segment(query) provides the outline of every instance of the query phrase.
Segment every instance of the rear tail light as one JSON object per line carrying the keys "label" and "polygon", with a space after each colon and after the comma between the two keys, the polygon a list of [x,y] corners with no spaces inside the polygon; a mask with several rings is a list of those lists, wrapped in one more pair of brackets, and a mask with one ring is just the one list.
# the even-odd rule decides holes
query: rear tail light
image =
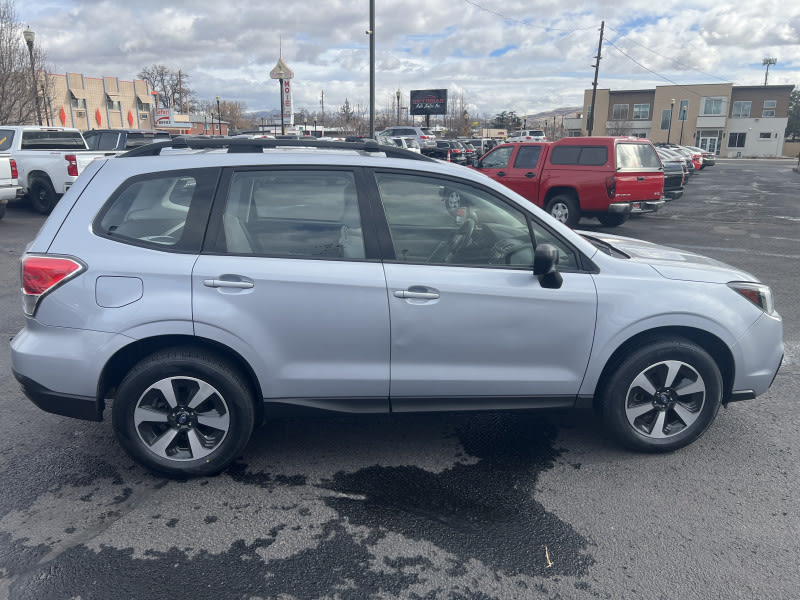
{"label": "rear tail light", "polygon": [[21,271],[23,302],[23,307],[26,314],[32,317],[41,298],[86,269],[84,264],[73,258],[62,256],[47,256],[27,255],[22,258]]}
{"label": "rear tail light", "polygon": [[17,179],[18,177],[18,170],[16,161],[12,158],[10,160],[11,174],[11,178],[13,179]]}
{"label": "rear tail light", "polygon": [[771,289],[768,285],[751,282],[731,282],[727,285],[733,290],[748,300],[768,314],[774,313],[774,301]]}
{"label": "rear tail light", "polygon": [[68,163],[67,171],[69,176],[78,177],[78,168],[76,155],[69,154],[64,156]]}
{"label": "rear tail light", "polygon": [[616,176],[608,176],[605,181],[607,194],[610,199],[614,198],[616,194],[616,189],[617,181]]}

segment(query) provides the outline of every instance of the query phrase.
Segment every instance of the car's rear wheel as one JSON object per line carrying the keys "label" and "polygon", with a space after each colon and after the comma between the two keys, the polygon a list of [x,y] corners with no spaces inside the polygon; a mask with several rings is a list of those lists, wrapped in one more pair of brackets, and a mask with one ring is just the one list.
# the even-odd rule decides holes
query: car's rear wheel
{"label": "car's rear wheel", "polygon": [[53,209],[58,201],[58,197],[51,183],[44,179],[39,178],[32,181],[28,194],[31,204],[35,211],[41,214],[49,214]]}
{"label": "car's rear wheel", "polygon": [[609,227],[615,227],[620,225],[626,222],[629,218],[630,214],[603,214],[598,216],[598,219],[602,225]]}
{"label": "car's rear wheel", "polygon": [[224,469],[244,450],[253,430],[255,418],[253,395],[238,369],[223,358],[200,349],[175,348],[158,352],[142,360],[126,376],[118,388],[112,411],[114,431],[121,446],[135,460],[152,471],[178,478],[213,475]]}
{"label": "car's rear wheel", "polygon": [[666,452],[685,446],[700,437],[714,420],[721,402],[723,385],[720,370],[711,356],[701,346],[682,338],[670,338],[659,341],[653,341],[640,346],[621,361],[607,381],[602,392],[604,418],[608,427],[620,442],[634,449],[652,452]]}
{"label": "car's rear wheel", "polygon": [[580,209],[576,200],[573,196],[566,194],[558,194],[548,201],[545,209],[548,213],[559,221],[572,228],[576,227],[580,220]]}

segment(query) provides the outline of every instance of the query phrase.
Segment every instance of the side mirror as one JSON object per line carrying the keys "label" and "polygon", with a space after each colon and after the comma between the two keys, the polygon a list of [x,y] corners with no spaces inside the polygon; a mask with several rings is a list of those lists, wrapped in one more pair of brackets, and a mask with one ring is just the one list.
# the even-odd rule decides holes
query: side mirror
{"label": "side mirror", "polygon": [[480,164],[480,158],[473,158],[472,162],[472,166],[477,169],[479,169],[481,165]]}
{"label": "side mirror", "polygon": [[534,275],[538,278],[540,283],[543,288],[554,289],[559,289],[564,280],[556,268],[559,254],[557,248],[550,244],[542,244],[537,246],[534,253],[533,268]]}

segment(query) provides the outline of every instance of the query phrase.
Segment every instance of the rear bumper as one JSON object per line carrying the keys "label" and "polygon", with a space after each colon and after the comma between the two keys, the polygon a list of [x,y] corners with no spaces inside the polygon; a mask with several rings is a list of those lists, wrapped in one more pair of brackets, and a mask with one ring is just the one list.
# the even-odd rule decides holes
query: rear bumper
{"label": "rear bumper", "polygon": [[608,208],[608,212],[614,214],[639,214],[655,212],[667,202],[664,200],[651,200],[649,201],[641,201],[621,202],[611,203]]}
{"label": "rear bumper", "polygon": [[24,376],[15,371],[12,371],[15,377],[20,384],[24,393],[38,408],[51,413],[74,418],[93,421],[102,421],[102,415],[104,407],[104,402],[94,397],[88,397],[65,394],[55,392]]}
{"label": "rear bumper", "polygon": [[680,189],[672,190],[664,190],[663,197],[668,200],[676,200],[682,197],[684,193],[684,189]]}

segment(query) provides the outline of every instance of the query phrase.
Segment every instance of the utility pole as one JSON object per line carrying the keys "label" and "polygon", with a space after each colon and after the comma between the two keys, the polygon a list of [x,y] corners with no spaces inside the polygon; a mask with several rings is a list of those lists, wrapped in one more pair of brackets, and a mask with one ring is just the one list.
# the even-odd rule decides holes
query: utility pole
{"label": "utility pole", "polygon": [[592,136],[595,116],[595,106],[597,86],[598,82],[599,66],[601,58],[602,46],[604,27],[604,21],[601,21],[600,35],[599,39],[598,52],[596,56],[595,71],[592,87],[593,86],[590,112],[587,124],[587,130],[588,136]]}
{"label": "utility pole", "polygon": [[324,90],[325,89],[321,90],[320,102],[321,108],[321,122],[323,129],[323,136],[324,134],[325,121],[324,116],[325,116],[324,109]]}

